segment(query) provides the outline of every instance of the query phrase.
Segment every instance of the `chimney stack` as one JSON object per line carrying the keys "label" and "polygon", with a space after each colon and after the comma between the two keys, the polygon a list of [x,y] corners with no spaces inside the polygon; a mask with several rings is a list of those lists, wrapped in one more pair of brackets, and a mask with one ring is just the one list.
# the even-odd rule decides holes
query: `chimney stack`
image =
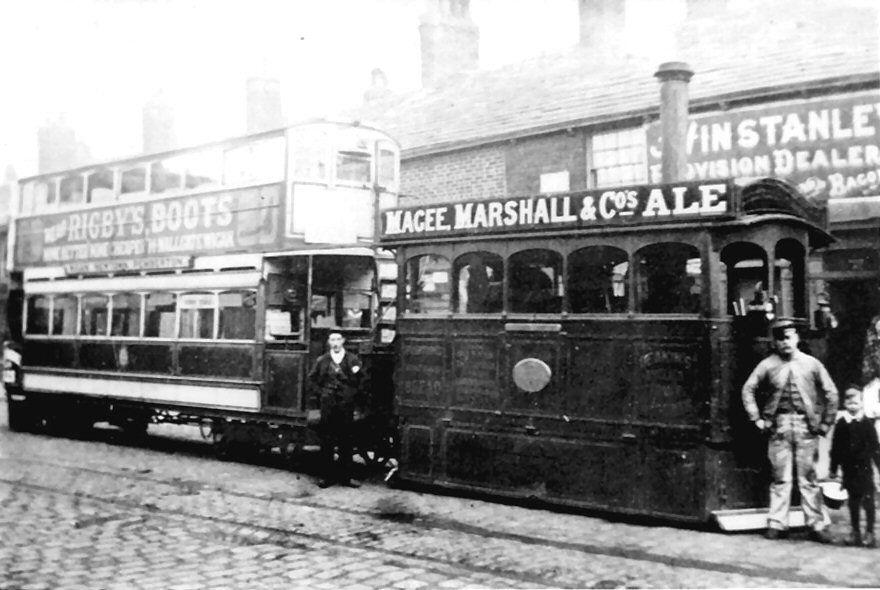
{"label": "chimney stack", "polygon": [[624,36],[626,21],[626,0],[579,0],[580,45],[591,49],[593,54],[601,58],[617,56],[622,51],[621,40]]}
{"label": "chimney stack", "polygon": [[420,17],[420,24],[422,84],[425,87],[435,87],[453,75],[477,69],[479,60],[479,30],[471,19],[469,9],[469,0],[428,0],[428,11]]}
{"label": "chimney stack", "polygon": [[38,130],[38,174],[77,167],[90,160],[90,153],[87,147],[77,140],[75,131],[67,122],[62,114],[60,117],[41,126]]}
{"label": "chimney stack", "polygon": [[277,79],[265,77],[252,77],[247,79],[246,86],[246,129],[248,134],[279,128],[286,124],[283,116],[280,83]]}
{"label": "chimney stack", "polygon": [[371,73],[371,83],[370,85],[364,94],[364,102],[368,103],[377,100],[379,100],[389,95],[391,92],[388,86],[388,82],[387,77],[383,70],[379,68],[374,68]]}
{"label": "chimney stack", "polygon": [[142,113],[142,140],[144,153],[154,153],[168,151],[177,148],[174,112],[164,94],[160,92],[155,95],[144,105]]}
{"label": "chimney stack", "polygon": [[660,119],[662,142],[661,174],[663,183],[685,181],[687,172],[687,142],[688,114],[688,84],[694,73],[688,64],[681,62],[667,62],[660,65],[655,75],[660,83]]}

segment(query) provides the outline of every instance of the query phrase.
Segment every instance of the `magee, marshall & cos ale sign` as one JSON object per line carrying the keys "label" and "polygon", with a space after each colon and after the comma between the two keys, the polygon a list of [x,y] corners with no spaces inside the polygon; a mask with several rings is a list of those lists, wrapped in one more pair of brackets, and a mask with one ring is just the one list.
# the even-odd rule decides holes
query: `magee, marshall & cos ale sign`
{"label": "magee, marshall & cos ale sign", "polygon": [[554,230],[674,222],[696,221],[733,216],[736,210],[734,185],[727,181],[708,181],[700,183],[687,183],[626,187],[566,194],[484,201],[473,201],[382,211],[382,237],[390,241],[427,236],[441,237],[447,235],[496,233],[527,230]]}
{"label": "magee, marshall & cos ale sign", "polygon": [[16,248],[14,254],[16,267],[35,266],[60,266],[70,273],[105,272],[185,267],[189,265],[193,256],[270,249],[276,246],[279,237],[281,188],[278,184],[263,187],[233,191],[225,191],[85,208],[16,219]]}

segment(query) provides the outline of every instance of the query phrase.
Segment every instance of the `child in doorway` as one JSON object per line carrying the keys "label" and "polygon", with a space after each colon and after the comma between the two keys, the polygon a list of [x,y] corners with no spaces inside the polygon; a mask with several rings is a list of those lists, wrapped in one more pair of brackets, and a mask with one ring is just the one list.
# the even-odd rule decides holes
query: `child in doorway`
{"label": "child in doorway", "polygon": [[[830,454],[830,477],[837,478],[838,466],[842,468],[843,476],[842,485],[847,490],[852,532],[847,544],[858,546],[877,547],[874,534],[875,514],[874,489],[872,461],[880,467],[880,442],[872,420],[866,417],[862,410],[861,391],[853,385],[846,389],[844,403],[845,411],[835,425]],[[860,520],[860,510],[864,506],[866,519],[865,536],[861,537]]]}

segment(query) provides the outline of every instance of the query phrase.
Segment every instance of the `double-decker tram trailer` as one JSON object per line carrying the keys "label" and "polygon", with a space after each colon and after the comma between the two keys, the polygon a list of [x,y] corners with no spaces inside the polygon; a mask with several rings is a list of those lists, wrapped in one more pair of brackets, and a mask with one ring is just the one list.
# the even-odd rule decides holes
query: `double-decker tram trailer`
{"label": "double-decker tram trailer", "polygon": [[399,477],[402,481],[579,507],[689,521],[757,516],[767,504],[766,443],[747,421],[740,400],[741,384],[767,348],[766,312],[748,313],[757,286],[778,316],[794,317],[808,330],[807,252],[830,242],[823,213],[782,182],[766,178],[741,188],[730,181],[654,185],[477,202],[460,202],[382,211],[381,245],[395,249],[399,270],[395,385],[401,449]]}
{"label": "double-decker tram trailer", "polygon": [[292,450],[308,440],[306,371],[323,349],[330,330],[343,332],[350,347],[364,351],[374,392],[371,419],[385,441],[392,425],[388,355],[372,345],[378,308],[377,256],[373,248],[377,207],[395,204],[399,170],[399,146],[389,136],[368,126],[320,121],[178,151],[144,156],[24,179],[12,239],[14,269],[23,276],[22,330],[6,348],[4,373],[10,424],[14,429],[46,429],[74,433],[105,420],[138,434],[152,421],[208,423],[222,452],[247,443]]}

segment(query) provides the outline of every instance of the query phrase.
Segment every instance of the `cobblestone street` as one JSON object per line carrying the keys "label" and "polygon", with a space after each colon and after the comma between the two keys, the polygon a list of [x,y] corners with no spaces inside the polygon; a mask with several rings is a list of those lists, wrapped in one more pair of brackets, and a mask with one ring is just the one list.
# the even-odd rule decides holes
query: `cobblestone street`
{"label": "cobblestone street", "polygon": [[[880,582],[878,551],[819,545],[800,540],[769,542],[755,534],[734,535],[606,521],[601,519],[388,488],[377,477],[358,490],[345,488],[318,489],[311,475],[287,469],[271,459],[257,465],[217,461],[195,430],[178,427],[150,427],[151,437],[139,447],[123,445],[112,430],[96,430],[90,440],[75,440],[9,432],[3,403],[0,430],[0,589],[106,588],[194,589],[199,588],[339,588],[648,587],[877,586]],[[843,536],[842,511],[836,514],[835,535]]]}

